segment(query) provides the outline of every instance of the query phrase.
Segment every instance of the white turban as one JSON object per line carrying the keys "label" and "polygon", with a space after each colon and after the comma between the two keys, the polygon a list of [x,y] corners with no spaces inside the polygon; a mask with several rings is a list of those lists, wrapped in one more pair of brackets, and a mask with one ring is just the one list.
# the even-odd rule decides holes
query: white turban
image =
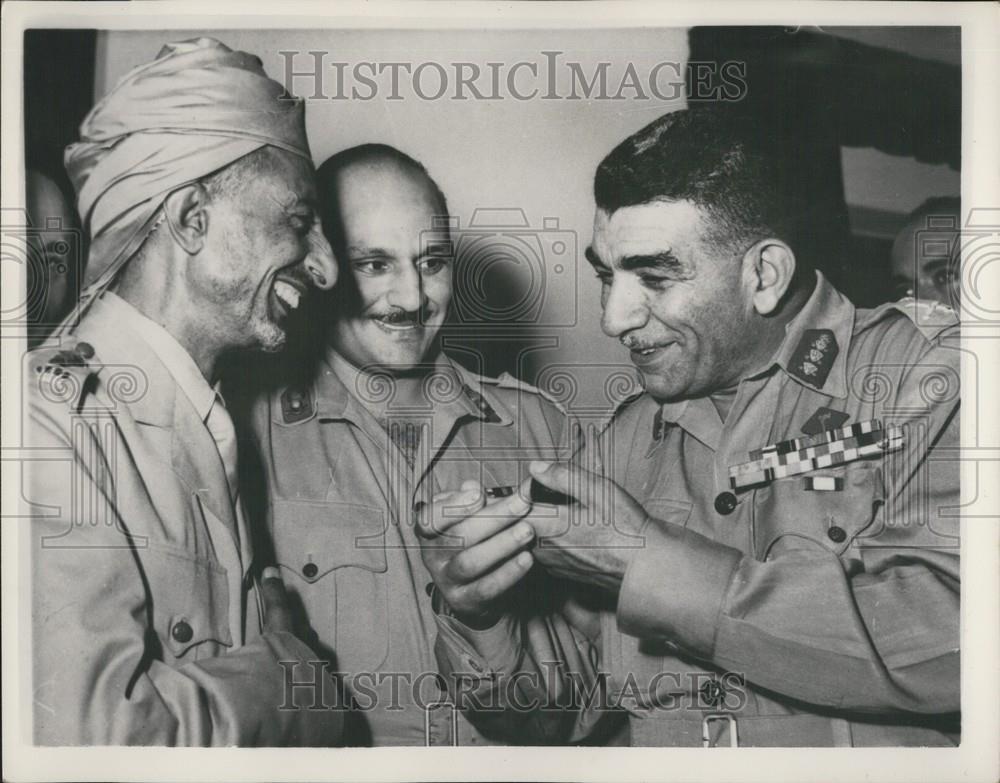
{"label": "white turban", "polygon": [[155,60],[131,70],[91,111],[80,126],[80,141],[66,148],[65,165],[77,193],[78,210],[91,241],[83,284],[90,294],[104,289],[147,237],[161,204],[172,190],[211,174],[267,144],[311,160],[305,130],[303,101],[289,95],[281,84],[267,77],[257,56],[231,49],[209,37],[165,45]]}

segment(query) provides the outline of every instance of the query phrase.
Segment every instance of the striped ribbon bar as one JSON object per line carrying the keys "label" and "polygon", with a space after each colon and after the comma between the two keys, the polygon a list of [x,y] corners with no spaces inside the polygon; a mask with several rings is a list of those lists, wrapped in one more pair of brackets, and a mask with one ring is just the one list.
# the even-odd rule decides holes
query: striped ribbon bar
{"label": "striped ribbon bar", "polygon": [[[809,447],[780,455],[770,454],[761,459],[731,467],[729,471],[732,489],[739,490],[766,483],[774,480],[843,464],[866,457],[878,455],[901,448],[905,440],[902,427],[891,427],[887,430],[877,429],[866,432],[860,431],[854,436]],[[847,429],[851,430],[863,426],[859,424]]]}
{"label": "striped ribbon bar", "polygon": [[771,455],[780,455],[853,437],[882,429],[881,421],[876,418],[840,428],[828,430],[813,436],[808,436],[792,439],[769,445],[749,452],[750,461],[756,461]]}

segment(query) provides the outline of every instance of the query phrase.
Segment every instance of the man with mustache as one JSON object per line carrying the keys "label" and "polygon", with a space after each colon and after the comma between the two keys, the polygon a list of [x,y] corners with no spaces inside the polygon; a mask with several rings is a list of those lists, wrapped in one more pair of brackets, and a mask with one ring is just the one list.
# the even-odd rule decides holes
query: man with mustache
{"label": "man with mustache", "polygon": [[334,710],[314,711],[286,686],[290,667],[299,679],[314,654],[292,634],[287,605],[278,577],[259,571],[237,484],[236,438],[218,383],[221,363],[233,351],[282,349],[288,323],[307,287],[330,288],[338,273],[316,214],[314,172],[305,135],[303,103],[266,76],[257,57],[203,38],[166,45],[155,60],[133,69],[90,111],[65,159],[91,242],[80,325],[26,356],[26,445],[42,457],[28,465],[28,499],[36,505],[30,527],[35,742],[47,745],[328,745],[338,740],[342,717]]}
{"label": "man with mustache", "polygon": [[[789,138],[727,107],[672,112],[642,129],[611,152],[596,170],[594,237],[586,255],[601,283],[602,328],[629,349],[646,391],[618,410],[593,453],[611,455],[600,469],[538,462],[530,466],[534,478],[577,499],[554,516],[551,507],[536,506],[526,517],[543,541],[531,554],[551,572],[601,590],[612,606],[598,616],[592,639],[599,644],[612,698],[629,714],[632,744],[663,746],[806,746],[953,745],[959,731],[959,364],[957,323],[953,310],[907,301],[859,311],[796,251],[808,226],[797,214],[809,209],[808,193],[796,192],[801,158],[778,146]],[[472,491],[455,487],[426,514],[428,549],[459,523],[440,509],[451,506],[479,507]],[[533,664],[518,649],[487,659],[490,670],[508,676]]]}
{"label": "man with mustache", "polygon": [[[506,712],[484,714],[476,730],[448,704],[434,647],[447,647],[474,667],[480,659],[461,635],[470,632],[486,649],[510,648],[521,635],[539,639],[550,660],[559,657],[552,647],[562,645],[562,657],[587,659],[590,644],[558,615],[521,621],[509,612],[512,603],[541,615],[554,590],[513,599],[504,594],[529,571],[533,559],[523,551],[533,536],[529,524],[511,525],[528,507],[512,489],[525,477],[529,460],[567,457],[572,439],[565,415],[536,391],[508,376],[493,379],[474,374],[443,354],[438,338],[453,294],[453,264],[447,236],[435,229],[436,219],[448,217],[445,196],[421,164],[391,146],[369,144],[339,152],[319,167],[324,226],[341,266],[340,284],[328,302],[329,321],[322,336],[323,354],[304,379],[280,386],[252,405],[252,448],[262,461],[260,477],[247,482],[260,487],[275,560],[299,609],[298,619],[332,669],[341,673],[350,704],[348,744],[405,745],[489,744],[500,741],[542,742],[571,734],[564,718]],[[490,502],[489,530],[467,530],[458,541],[470,545],[470,553],[445,575],[452,597],[445,606],[422,559],[412,516],[435,492],[464,483],[502,495]]]}

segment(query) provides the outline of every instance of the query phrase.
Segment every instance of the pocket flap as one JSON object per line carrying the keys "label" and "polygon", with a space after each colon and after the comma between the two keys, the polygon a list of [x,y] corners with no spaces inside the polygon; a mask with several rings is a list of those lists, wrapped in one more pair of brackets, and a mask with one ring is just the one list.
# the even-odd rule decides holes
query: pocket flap
{"label": "pocket flap", "polygon": [[217,564],[157,545],[150,544],[142,556],[152,596],[154,622],[158,635],[175,658],[182,658],[192,649],[208,640],[226,646],[232,646],[233,641],[229,624],[229,594],[226,570]]}
{"label": "pocket flap", "polygon": [[[780,479],[755,492],[755,536],[757,558],[762,559],[782,548],[822,547],[839,555],[844,553],[860,533],[873,523],[879,503],[884,501],[880,470],[876,462],[859,461],[845,466],[818,470],[802,475]],[[831,490],[809,489],[813,486],[830,486]],[[829,479],[824,485],[815,479]]]}
{"label": "pocket flap", "polygon": [[294,573],[306,582],[315,582],[339,568],[356,567],[375,572],[387,571],[385,548],[385,513],[379,509],[362,505],[324,501],[275,499],[272,506],[272,535],[277,564]]}

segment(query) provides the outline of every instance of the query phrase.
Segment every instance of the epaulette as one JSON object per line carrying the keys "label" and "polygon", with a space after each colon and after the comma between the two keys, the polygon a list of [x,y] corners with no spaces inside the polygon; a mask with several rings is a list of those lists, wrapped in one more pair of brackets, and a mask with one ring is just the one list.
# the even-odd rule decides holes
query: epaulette
{"label": "epaulette", "polygon": [[860,311],[856,333],[862,332],[897,312],[906,316],[927,340],[933,340],[945,331],[960,324],[957,312],[952,308],[937,301],[921,301],[909,296],[897,301],[883,304],[871,310]]}
{"label": "epaulette", "polygon": [[289,386],[280,393],[280,400],[283,422],[287,424],[295,424],[311,419],[315,412],[314,394],[311,386]]}
{"label": "epaulette", "polygon": [[554,395],[519,379],[507,372],[504,372],[495,378],[491,378],[484,376],[479,376],[480,381],[485,384],[497,386],[499,388],[515,390],[519,392],[524,392],[541,397],[556,407],[561,413],[566,414],[568,413],[563,403],[558,400]]}
{"label": "epaulette", "polygon": [[483,395],[478,392],[468,385],[463,383],[462,392],[466,398],[480,413],[484,421],[493,424],[500,423],[504,420],[500,415],[486,399]]}
{"label": "epaulette", "polygon": [[85,393],[90,386],[89,381],[96,373],[98,369],[90,364],[96,352],[89,343],[81,341],[68,348],[42,348],[29,354],[27,370],[36,380],[38,390],[44,398],[54,402],[66,403],[75,409],[79,408]]}

